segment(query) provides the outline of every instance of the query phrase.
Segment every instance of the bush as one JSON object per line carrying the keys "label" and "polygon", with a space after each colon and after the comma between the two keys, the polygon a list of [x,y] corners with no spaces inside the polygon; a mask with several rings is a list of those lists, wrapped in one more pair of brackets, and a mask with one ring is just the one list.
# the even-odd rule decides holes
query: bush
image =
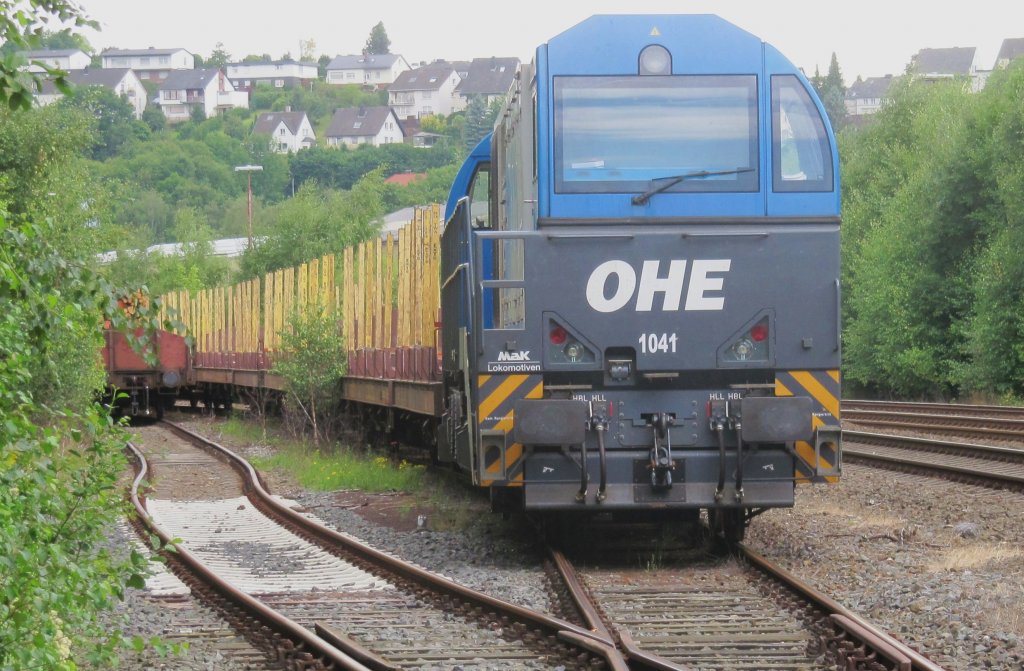
{"label": "bush", "polygon": [[307,314],[294,314],[289,323],[289,330],[282,334],[282,353],[274,362],[273,371],[285,378],[287,387],[284,409],[286,423],[293,435],[302,436],[311,428],[314,443],[318,445],[322,439],[330,439],[335,435],[340,416],[339,409],[341,398],[339,380],[347,370],[346,351],[335,316],[329,310],[312,308]]}

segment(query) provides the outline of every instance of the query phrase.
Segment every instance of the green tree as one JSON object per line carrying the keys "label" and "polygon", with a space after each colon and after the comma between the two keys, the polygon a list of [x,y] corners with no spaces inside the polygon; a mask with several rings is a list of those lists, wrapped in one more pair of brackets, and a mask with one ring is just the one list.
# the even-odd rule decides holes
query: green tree
{"label": "green tree", "polygon": [[811,82],[820,97],[832,124],[835,129],[840,129],[846,124],[847,116],[845,105],[845,98],[846,88],[836,54],[832,53],[828,74],[822,78],[817,68]]}
{"label": "green tree", "polygon": [[909,397],[945,398],[958,392],[956,374],[964,362],[964,329],[971,301],[969,277],[978,236],[979,171],[964,135],[977,100],[955,85],[924,86],[903,82],[894,88],[893,104],[882,110],[868,129],[843,134],[844,200],[844,282],[846,290],[844,369],[848,380],[876,393]]}
{"label": "green tree", "polygon": [[384,26],[383,22],[378,22],[371,30],[366,42],[364,49],[365,53],[378,55],[390,53],[390,47],[391,43]]}
{"label": "green tree", "polygon": [[104,160],[122,152],[124,147],[132,142],[144,140],[150,135],[151,131],[148,125],[135,119],[133,107],[122,97],[105,88],[97,86],[77,86],[72,88],[71,92],[60,100],[59,105],[85,111],[95,122],[95,139],[89,156],[95,160]]}
{"label": "green tree", "polygon": [[98,29],[98,24],[88,18],[75,3],[64,0],[0,0],[0,42],[10,48],[5,52],[0,52],[0,100],[11,109],[29,109],[32,104],[34,90],[40,86],[43,78],[52,78],[56,87],[62,92],[67,93],[68,87],[64,72],[41,63],[45,73],[41,76],[25,72],[20,69],[25,61],[17,52],[40,48],[48,33],[48,26],[55,22],[79,28],[87,26]]}
{"label": "green tree", "polygon": [[303,184],[294,197],[263,211],[257,229],[261,242],[253,249],[247,250],[241,261],[241,270],[244,277],[256,277],[277,269],[294,266],[325,254],[342,251],[346,247],[367,239],[378,233],[380,218],[383,214],[382,198],[383,178],[380,170],[375,170],[362,179],[349,191],[326,189],[313,182]]}
{"label": "green tree", "polygon": [[[285,378],[288,395],[284,403],[286,415],[298,415],[302,422],[288,422],[294,428],[310,426],[314,444],[319,445],[322,439],[331,437],[338,417],[341,398],[339,380],[346,372],[347,352],[340,332],[338,319],[332,310],[321,309],[291,316],[288,329],[282,335],[281,353],[274,360],[273,371]],[[297,412],[289,412],[295,407]]]}
{"label": "green tree", "polygon": [[73,49],[78,49],[87,54],[93,54],[95,50],[84,35],[75,33],[69,29],[65,29],[57,31],[44,31],[40,41],[40,47],[44,49],[56,50]]}
{"label": "green tree", "polygon": [[217,42],[213,51],[210,56],[205,62],[206,67],[222,69],[229,63],[231,62],[231,56],[224,47],[223,42]]}
{"label": "green tree", "polygon": [[315,40],[311,38],[309,39],[304,39],[300,40],[300,49],[299,60],[303,62],[316,62],[316,50],[317,46]]}

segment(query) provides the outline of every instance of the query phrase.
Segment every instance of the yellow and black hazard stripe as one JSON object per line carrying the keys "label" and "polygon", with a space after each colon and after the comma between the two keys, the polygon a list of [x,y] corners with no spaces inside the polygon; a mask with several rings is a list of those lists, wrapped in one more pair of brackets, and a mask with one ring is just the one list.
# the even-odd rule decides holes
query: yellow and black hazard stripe
{"label": "yellow and black hazard stripe", "polygon": [[[806,396],[811,398],[813,403],[812,425],[814,429],[824,426],[840,426],[840,370],[812,370],[810,371],[780,371],[776,372],[775,391],[776,396]],[[795,446],[798,457],[796,467],[797,483],[818,482],[838,482],[838,476],[820,476],[815,474],[820,470],[829,471],[838,461],[837,446],[830,444],[822,445],[816,458],[814,445],[804,441],[796,441]]]}
{"label": "yellow and black hazard stripe", "polygon": [[509,486],[523,486],[523,446],[508,439],[513,425],[513,404],[520,399],[539,399],[543,397],[543,379],[541,374],[513,374],[508,375],[479,375],[477,381],[477,396],[480,400],[477,409],[478,425],[481,438],[480,445],[481,485],[503,484]]}

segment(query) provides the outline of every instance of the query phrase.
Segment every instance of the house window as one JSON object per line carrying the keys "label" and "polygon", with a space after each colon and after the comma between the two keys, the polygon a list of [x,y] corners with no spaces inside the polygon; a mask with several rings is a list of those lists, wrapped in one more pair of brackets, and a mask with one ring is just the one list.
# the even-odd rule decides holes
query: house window
{"label": "house window", "polygon": [[430,91],[424,91],[422,94],[422,98],[425,100],[429,100],[432,99],[432,92]]}
{"label": "house window", "polygon": [[353,71],[350,71],[345,73],[346,79],[354,80],[355,78],[355,74],[357,74]]}
{"label": "house window", "polygon": [[161,65],[168,65],[170,62],[170,58],[167,56],[163,56],[159,57],[158,62]]}
{"label": "house window", "polygon": [[380,79],[380,72],[375,71],[374,73],[373,71],[373,79]]}
{"label": "house window", "polygon": [[286,132],[286,130],[285,128],[281,128],[279,131],[279,135],[284,136]]}
{"label": "house window", "polygon": [[358,129],[361,128],[362,122],[360,121],[356,121],[355,123],[354,121],[353,127],[354,129]]}
{"label": "house window", "polygon": [[276,79],[275,81],[274,79],[274,86],[277,88],[282,88],[284,85],[284,80],[280,79]]}
{"label": "house window", "polygon": [[180,90],[168,90],[164,92],[164,99],[171,100],[180,100]]}
{"label": "house window", "polygon": [[140,60],[140,64],[143,65],[148,65],[150,61],[150,57],[141,57]]}

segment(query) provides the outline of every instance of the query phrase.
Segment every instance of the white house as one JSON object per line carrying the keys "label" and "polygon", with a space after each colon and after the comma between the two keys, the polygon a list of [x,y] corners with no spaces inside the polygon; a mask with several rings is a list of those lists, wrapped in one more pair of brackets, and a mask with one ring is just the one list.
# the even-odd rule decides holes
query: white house
{"label": "white house", "polygon": [[435,63],[402,73],[388,89],[389,103],[399,118],[416,117],[433,114],[447,115],[465,108],[460,99],[453,93],[461,80],[453,65],[446,62]]}
{"label": "white house", "polygon": [[287,111],[263,113],[259,115],[253,129],[253,134],[261,134],[269,136],[270,146],[273,151],[280,153],[296,152],[303,148],[307,148],[315,144],[315,133],[306,112],[298,112]]}
{"label": "white house", "polygon": [[163,81],[170,72],[177,70],[192,70],[195,66],[194,56],[186,50],[181,48],[160,49],[149,48],[140,50],[122,49],[108,49],[101,52],[102,68],[129,68],[134,70],[142,80]]}
{"label": "white house", "polygon": [[844,101],[847,113],[852,116],[861,116],[876,113],[888,99],[889,91],[896,79],[890,74],[883,77],[870,77],[863,80],[859,79],[850,86],[846,93]]}
{"label": "white house", "polygon": [[354,84],[378,86],[391,84],[402,73],[411,69],[407,61],[401,55],[393,54],[362,54],[360,55],[340,55],[334,58],[328,65],[326,69],[326,79],[327,83],[339,85],[346,84]]}
{"label": "white house", "polygon": [[65,50],[37,50],[20,53],[28,62],[24,69],[30,72],[37,73],[45,72],[44,67],[33,62],[40,62],[51,68],[67,71],[84,69],[90,67],[91,57],[79,49],[67,49]]}
{"label": "white house", "polygon": [[258,84],[265,83],[277,88],[287,88],[306,87],[312,82],[318,80],[318,66],[314,63],[308,63],[291,60],[247,62],[226,64],[226,73],[236,90],[250,91]]}
{"label": "white house", "polygon": [[482,96],[486,104],[490,104],[496,100],[502,99],[508,92],[519,68],[520,60],[514,57],[490,57],[488,58],[476,58],[470,63],[466,74],[455,89],[456,95],[461,97],[463,109],[471,96]]}
{"label": "white house", "polygon": [[[111,69],[88,68],[88,69],[69,71],[66,79],[73,87],[84,87],[95,86],[105,88],[117,95],[123,96],[132,107],[136,118],[141,118],[147,104],[147,93],[140,79],[132,70],[123,68]],[[36,96],[35,101],[38,105],[43,106],[50,104],[63,97],[62,93],[56,88],[51,80],[45,80],[41,92]]]}
{"label": "white house", "polygon": [[201,108],[207,118],[211,117],[220,112],[237,107],[248,108],[248,93],[235,91],[230,81],[221,70],[214,68],[190,70],[175,70],[170,72],[160,85],[158,102],[168,121],[172,123],[189,120],[194,108]]}
{"label": "white house", "polygon": [[328,146],[337,147],[342,145],[355,146],[361,144],[369,144],[375,146],[393,143],[400,143],[404,141],[404,132],[394,111],[388,106],[373,106],[369,107],[336,109],[326,134]]}

